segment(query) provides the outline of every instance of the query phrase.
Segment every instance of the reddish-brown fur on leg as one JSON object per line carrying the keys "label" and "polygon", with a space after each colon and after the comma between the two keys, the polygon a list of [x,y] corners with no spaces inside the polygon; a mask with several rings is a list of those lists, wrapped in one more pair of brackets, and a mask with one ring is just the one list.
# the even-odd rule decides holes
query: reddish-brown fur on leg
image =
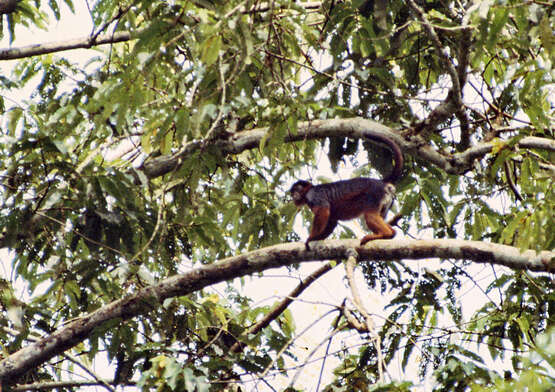
{"label": "reddish-brown fur on leg", "polygon": [[297,181],[290,189],[291,196],[296,206],[308,205],[314,213],[314,219],[310,234],[305,244],[307,251],[309,247],[309,242],[327,238],[335,228],[339,220],[350,220],[364,214],[369,229],[374,233],[366,236],[361,241],[361,245],[376,239],[389,239],[395,235],[395,230],[383,220],[394,199],[395,191],[394,183],[399,179],[402,173],[403,161],[403,156],[401,151],[394,141],[382,135],[374,134],[368,134],[369,138],[387,145],[393,153],[395,164],[391,174],[381,180],[369,178],[356,178],[318,185],[314,185],[304,180]]}
{"label": "reddish-brown fur on leg", "polygon": [[308,242],[321,239],[322,234],[325,230],[327,226],[330,215],[330,208],[316,206],[312,210],[314,214],[314,218],[310,234],[306,242]]}
{"label": "reddish-brown fur on leg", "polygon": [[363,245],[370,241],[378,239],[389,239],[395,237],[395,230],[388,224],[384,220],[380,214],[376,211],[368,211],[364,214],[366,223],[369,229],[374,233],[367,235],[361,239],[361,245]]}
{"label": "reddish-brown fur on leg", "polygon": [[330,217],[331,213],[330,208],[326,207],[320,207],[316,206],[311,209],[314,213],[314,219],[310,234],[305,243],[306,250],[309,250],[309,242],[311,241],[324,239],[328,237],[337,225],[337,220],[331,219]]}

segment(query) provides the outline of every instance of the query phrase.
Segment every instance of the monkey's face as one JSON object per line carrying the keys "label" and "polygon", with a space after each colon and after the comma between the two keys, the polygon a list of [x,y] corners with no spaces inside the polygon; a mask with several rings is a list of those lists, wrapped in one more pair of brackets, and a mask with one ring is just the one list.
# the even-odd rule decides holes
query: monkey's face
{"label": "monkey's face", "polygon": [[296,206],[300,206],[306,203],[305,195],[312,185],[310,182],[301,180],[296,182],[289,191]]}

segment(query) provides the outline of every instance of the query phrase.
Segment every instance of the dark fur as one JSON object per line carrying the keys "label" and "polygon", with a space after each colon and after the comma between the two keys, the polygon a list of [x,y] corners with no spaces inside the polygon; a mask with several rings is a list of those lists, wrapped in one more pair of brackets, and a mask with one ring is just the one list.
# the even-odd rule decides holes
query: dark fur
{"label": "dark fur", "polygon": [[374,138],[388,145],[392,150],[395,161],[395,165],[390,175],[383,180],[362,177],[325,184],[315,185],[303,180],[298,181],[289,189],[294,202],[297,206],[308,205],[314,213],[314,219],[310,235],[306,241],[306,248],[309,249],[309,242],[327,238],[335,228],[339,220],[349,220],[364,215],[367,225],[375,234],[365,236],[361,241],[361,245],[374,239],[391,238],[395,235],[394,229],[383,220],[393,201],[395,193],[395,188],[393,183],[399,179],[402,173],[403,157],[399,147],[391,140],[382,136]]}

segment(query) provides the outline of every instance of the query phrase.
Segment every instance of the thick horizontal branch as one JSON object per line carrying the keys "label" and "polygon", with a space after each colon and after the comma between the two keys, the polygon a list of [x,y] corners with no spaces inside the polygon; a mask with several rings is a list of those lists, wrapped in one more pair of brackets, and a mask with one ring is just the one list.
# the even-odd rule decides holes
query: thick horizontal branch
{"label": "thick horizontal branch", "polygon": [[352,253],[353,247],[358,251],[359,261],[383,261],[403,259],[412,260],[432,258],[471,260],[475,262],[502,265],[517,269],[524,269],[532,271],[554,271],[555,252],[546,251],[539,253],[529,250],[521,253],[518,249],[513,247],[473,241],[451,240],[387,240],[375,241],[364,247],[358,247],[359,240],[330,240],[315,243],[314,250],[306,251],[303,243],[288,243],[265,248],[199,267],[188,272],[165,279],[157,284],[144,288],[129,296],[111,303],[89,314],[75,320],[46,337],[19,350],[0,362],[0,379],[4,382],[14,379],[85,340],[94,329],[102,326],[105,322],[116,319],[123,321],[147,312],[161,304],[165,299],[189,294],[214,284],[273,268],[309,261],[346,259]]}
{"label": "thick horizontal branch", "polygon": [[[377,122],[359,117],[345,119],[334,119],[309,121],[299,123],[297,132],[288,134],[285,138],[284,142],[296,142],[306,140],[316,140],[331,137],[347,137],[355,139],[366,139],[373,134],[386,136],[395,141],[405,153],[409,153],[421,160],[432,164],[451,174],[461,174],[472,169],[474,161],[483,157],[492,151],[497,142],[489,142],[476,145],[460,153],[452,154],[437,151],[422,137],[413,135],[406,139],[397,132],[386,126]],[[187,159],[207,145],[200,141],[193,141],[185,146],[180,152],[170,156],[160,156],[145,162],[141,168],[147,177],[152,178],[158,177],[178,168],[183,160]],[[223,140],[219,139],[212,142],[223,155],[236,154],[259,147],[261,141],[266,138],[269,128],[258,128],[252,130],[234,133],[230,138]],[[525,137],[519,141],[518,146],[522,148],[535,148],[555,151],[555,140],[534,137]]]}
{"label": "thick horizontal branch", "polygon": [[[491,142],[481,143],[477,144],[458,154],[453,155],[454,159],[461,161],[460,165],[464,165],[466,162],[470,163],[476,159],[480,158],[491,152],[494,147],[495,146],[499,147],[499,140],[494,140]],[[555,140],[533,136],[528,136],[521,139],[517,144],[518,148],[528,149],[537,149],[551,151],[555,151]]]}
{"label": "thick horizontal branch", "polygon": [[129,32],[115,32],[111,34],[104,34],[97,37],[88,36],[74,39],[52,42],[48,43],[36,44],[20,47],[4,49],[0,49],[0,60],[9,60],[29,57],[62,51],[83,48],[90,48],[97,45],[110,44],[131,40],[136,34],[133,35]]}

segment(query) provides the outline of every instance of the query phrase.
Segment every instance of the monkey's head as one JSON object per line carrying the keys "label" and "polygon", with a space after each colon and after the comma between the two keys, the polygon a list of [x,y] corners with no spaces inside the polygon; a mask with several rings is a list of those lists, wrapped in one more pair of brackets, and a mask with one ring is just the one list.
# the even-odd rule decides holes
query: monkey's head
{"label": "monkey's head", "polygon": [[310,182],[302,180],[299,180],[291,187],[289,191],[296,206],[301,206],[307,202],[305,196],[308,191],[312,186]]}

